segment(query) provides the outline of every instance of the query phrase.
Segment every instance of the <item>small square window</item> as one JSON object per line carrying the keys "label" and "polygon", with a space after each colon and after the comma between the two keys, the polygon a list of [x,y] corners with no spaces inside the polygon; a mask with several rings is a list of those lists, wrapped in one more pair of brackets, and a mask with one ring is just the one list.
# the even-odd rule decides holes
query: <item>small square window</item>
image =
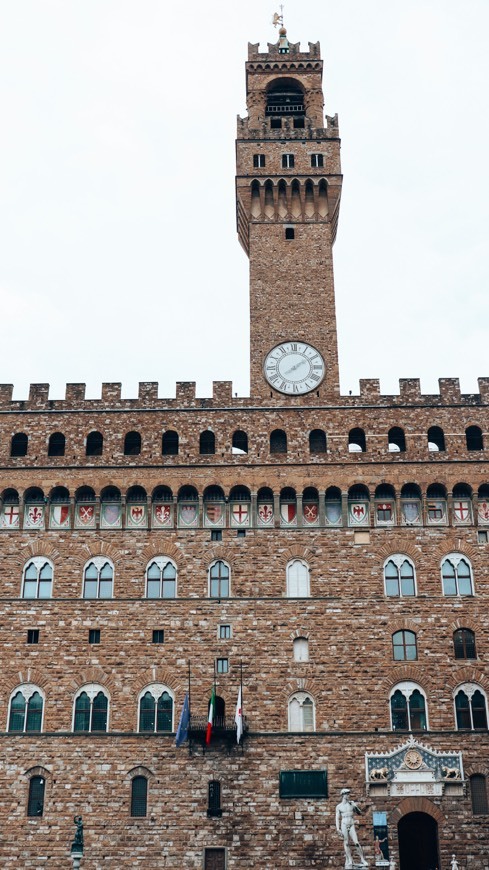
{"label": "small square window", "polygon": [[288,240],[293,240],[295,237],[295,229],[292,227],[286,227],[285,230],[285,239]]}
{"label": "small square window", "polygon": [[484,530],[485,531],[478,531],[477,535],[478,539],[478,543],[487,543],[489,539],[489,535],[488,531]]}
{"label": "small square window", "polygon": [[241,537],[242,538],[246,537],[246,530],[244,529],[238,529],[237,532],[237,537]]}
{"label": "small square window", "polygon": [[100,644],[100,640],[101,634],[100,629],[90,629],[89,632],[89,644]]}
{"label": "small square window", "polygon": [[224,674],[228,673],[229,669],[229,660],[226,658],[218,658],[216,661],[216,670],[218,674]]}
{"label": "small square window", "polygon": [[323,154],[311,154],[311,167],[316,168],[322,168],[324,165],[324,158]]}
{"label": "small square window", "polygon": [[159,629],[157,630],[153,630],[152,635],[152,642],[156,644],[160,644],[164,643],[164,631],[163,629]]}
{"label": "small square window", "polygon": [[253,164],[254,168],[264,168],[265,166],[265,155],[263,154],[257,154],[253,155]]}
{"label": "small square window", "polygon": [[294,168],[295,162],[294,155],[289,153],[287,154],[283,154],[282,157],[282,168]]}
{"label": "small square window", "polygon": [[219,626],[219,639],[230,639],[231,637],[231,625],[229,624],[224,624]]}
{"label": "small square window", "polygon": [[30,644],[38,644],[39,642],[39,629],[29,629],[27,632],[27,643]]}
{"label": "small square window", "polygon": [[295,117],[293,121],[294,130],[295,129],[304,129],[305,125],[305,122],[304,117]]}
{"label": "small square window", "polygon": [[281,118],[272,117],[270,123],[271,129],[281,129],[282,123],[282,122]]}
{"label": "small square window", "polygon": [[217,530],[213,529],[215,530],[211,530],[211,540],[214,541],[222,541],[222,530]]}

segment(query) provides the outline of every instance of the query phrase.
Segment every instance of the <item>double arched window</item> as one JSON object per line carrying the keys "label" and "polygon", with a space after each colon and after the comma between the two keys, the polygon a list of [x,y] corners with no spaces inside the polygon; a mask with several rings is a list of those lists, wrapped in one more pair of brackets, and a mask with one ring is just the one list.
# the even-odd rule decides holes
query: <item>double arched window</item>
{"label": "double arched window", "polygon": [[228,598],[230,595],[230,568],[228,564],[221,560],[217,560],[211,564],[209,571],[209,597],[218,599],[223,598]]}
{"label": "double arched window", "polygon": [[81,689],[75,697],[73,727],[73,732],[106,732],[108,729],[108,715],[109,699],[105,689],[101,686],[97,684],[88,684]]}
{"label": "double arched window", "polygon": [[10,699],[8,723],[8,732],[39,732],[42,730],[44,699],[42,692],[37,686],[30,684],[24,684],[14,691]]}
{"label": "double arched window", "polygon": [[146,592],[147,598],[159,598],[172,599],[176,597],[177,570],[174,562],[166,557],[158,556],[149,563],[146,570]]}
{"label": "double arched window", "polygon": [[174,700],[173,695],[170,690],[166,686],[159,684],[152,684],[144,689],[139,698],[139,715],[138,730],[141,732],[173,732],[173,714]]}
{"label": "double arched window", "polygon": [[315,715],[314,702],[311,696],[304,692],[296,692],[290,697],[288,707],[289,731],[294,732],[311,732],[315,731]]}
{"label": "double arched window", "polygon": [[471,565],[467,557],[458,553],[451,553],[442,561],[441,566],[443,593],[446,596],[469,596],[473,594],[472,571]]}
{"label": "double arched window", "polygon": [[108,599],[112,598],[113,592],[113,583],[114,569],[111,561],[102,556],[98,556],[91,559],[84,568],[83,577],[83,597],[89,599]]}
{"label": "double arched window", "polygon": [[390,697],[391,719],[392,729],[402,731],[427,730],[427,721],[426,698],[423,690],[417,684],[407,681],[399,684],[392,689]]}
{"label": "double arched window", "polygon": [[487,729],[488,725],[487,714],[487,700],[485,694],[477,684],[469,683],[464,683],[458,687],[454,696],[456,723],[458,730],[482,730]]}
{"label": "double arched window", "polygon": [[385,594],[389,597],[411,597],[416,595],[416,581],[414,564],[408,557],[403,554],[394,554],[388,558],[384,564],[384,572]]}
{"label": "double arched window", "polygon": [[29,599],[44,599],[51,598],[52,594],[53,571],[54,571],[52,563],[44,557],[36,556],[26,563],[23,570],[22,591],[22,597]]}
{"label": "double arched window", "polygon": [[299,559],[295,559],[288,563],[286,571],[287,579],[287,597],[300,598],[305,597],[309,597],[310,593],[310,572],[307,563]]}

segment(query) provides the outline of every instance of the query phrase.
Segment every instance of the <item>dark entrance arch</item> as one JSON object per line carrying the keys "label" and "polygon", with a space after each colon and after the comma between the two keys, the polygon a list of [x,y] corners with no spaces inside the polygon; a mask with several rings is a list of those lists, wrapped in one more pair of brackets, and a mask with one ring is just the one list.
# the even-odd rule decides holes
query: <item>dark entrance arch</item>
{"label": "dark entrance arch", "polygon": [[400,870],[437,870],[440,866],[438,844],[438,825],[435,819],[427,813],[421,812],[412,812],[403,816],[398,823]]}

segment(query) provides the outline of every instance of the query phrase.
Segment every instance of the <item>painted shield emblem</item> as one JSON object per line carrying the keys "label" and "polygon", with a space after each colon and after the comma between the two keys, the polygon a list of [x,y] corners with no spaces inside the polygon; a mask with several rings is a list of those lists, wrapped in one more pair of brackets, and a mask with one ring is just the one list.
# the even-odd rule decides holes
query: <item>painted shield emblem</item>
{"label": "painted shield emblem", "polygon": [[271,525],[273,520],[274,513],[273,504],[258,504],[258,516],[260,524],[265,525]]}
{"label": "painted shield emblem", "polygon": [[180,510],[180,518],[181,522],[185,525],[191,525],[195,524],[197,517],[197,505],[181,505]]}
{"label": "painted shield emblem", "polygon": [[232,505],[232,516],[233,524],[240,525],[247,525],[249,517],[249,504],[238,503]]}
{"label": "painted shield emblem", "polygon": [[363,524],[367,517],[367,503],[350,503],[350,520],[352,524]]}
{"label": "painted shield emblem", "polygon": [[489,502],[483,501],[479,502],[478,509],[478,515],[480,520],[486,523],[489,522]]}
{"label": "painted shield emblem", "polygon": [[287,524],[291,524],[295,522],[296,518],[297,511],[297,507],[295,503],[280,504],[280,512],[281,518],[283,523]]}
{"label": "painted shield emblem", "polygon": [[144,505],[129,505],[129,520],[132,525],[138,526],[144,523],[146,516],[146,510]]}
{"label": "painted shield emblem", "polygon": [[319,507],[317,503],[303,503],[303,518],[305,523],[312,524],[317,523],[319,514]]}
{"label": "painted shield emblem", "polygon": [[457,521],[463,523],[468,521],[470,517],[470,513],[469,502],[465,501],[455,501],[453,504],[454,516]]}
{"label": "painted shield emblem", "polygon": [[3,525],[10,528],[16,528],[19,524],[19,505],[5,505],[2,518],[3,520]]}
{"label": "painted shield emblem", "polygon": [[156,522],[162,525],[167,525],[170,523],[171,515],[171,505],[156,505],[154,511],[154,515]]}
{"label": "painted shield emblem", "polygon": [[108,526],[116,526],[119,524],[120,518],[121,507],[119,503],[109,503],[102,506],[102,515],[104,524]]}
{"label": "painted shield emblem", "polygon": [[206,504],[205,507],[205,518],[207,523],[211,525],[221,525],[223,520],[223,508],[221,504]]}
{"label": "painted shield emblem", "polygon": [[93,524],[95,517],[95,506],[91,504],[89,505],[79,505],[77,512],[77,519],[80,524],[84,526],[90,526]]}
{"label": "painted shield emblem", "polygon": [[53,525],[60,527],[67,527],[69,524],[69,505],[63,504],[58,505],[53,505],[51,511],[51,518]]}
{"label": "painted shield emblem", "polygon": [[326,519],[329,524],[337,524],[340,522],[342,514],[341,502],[326,502],[325,512],[326,516]]}
{"label": "painted shield emblem", "polygon": [[43,508],[35,505],[27,506],[27,514],[28,524],[32,527],[40,527],[42,524],[44,516]]}
{"label": "painted shield emblem", "polygon": [[402,513],[406,524],[414,524],[418,522],[420,518],[420,508],[418,502],[407,502],[402,504]]}

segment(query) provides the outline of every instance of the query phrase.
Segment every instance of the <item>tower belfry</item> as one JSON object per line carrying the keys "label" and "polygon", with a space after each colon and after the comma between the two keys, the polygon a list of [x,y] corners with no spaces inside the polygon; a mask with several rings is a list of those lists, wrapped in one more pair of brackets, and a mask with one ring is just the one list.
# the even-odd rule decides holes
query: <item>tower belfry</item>
{"label": "tower belfry", "polygon": [[251,363],[251,397],[267,399],[308,395],[309,401],[321,403],[339,395],[339,381],[332,250],[336,234],[341,191],[340,143],[337,117],[323,117],[322,64],[319,43],[310,43],[308,52],[300,52],[300,45],[288,42],[286,29],[281,25],[277,44],[268,44],[268,52],[260,53],[258,44],[249,44],[246,68],[247,118],[238,118],[236,196],[239,239],[250,260]]}

